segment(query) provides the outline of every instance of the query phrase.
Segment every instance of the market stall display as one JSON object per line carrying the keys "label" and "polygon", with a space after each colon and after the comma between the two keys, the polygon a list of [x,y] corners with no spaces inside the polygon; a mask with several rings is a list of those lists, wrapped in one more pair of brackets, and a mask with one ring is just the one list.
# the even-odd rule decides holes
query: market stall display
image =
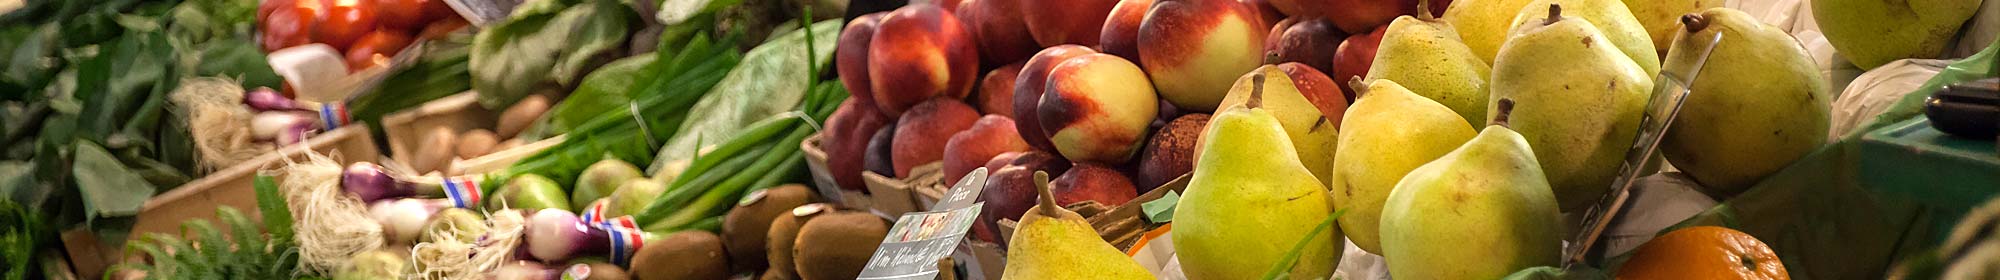
{"label": "market stall display", "polygon": [[[32,0],[0,7],[0,198],[0,279],[1127,279],[1599,279],[1982,278],[1994,252],[1987,240],[1996,180],[1990,90],[2000,45],[1963,59],[1968,40],[1990,40],[1995,5],[1976,0],[1872,1],[1575,0],[1341,1],[1255,0],[968,0],[964,1],[728,0],[116,0],[102,3]],[[1840,95],[1853,72],[1931,58],[1957,59],[1906,94]]]}

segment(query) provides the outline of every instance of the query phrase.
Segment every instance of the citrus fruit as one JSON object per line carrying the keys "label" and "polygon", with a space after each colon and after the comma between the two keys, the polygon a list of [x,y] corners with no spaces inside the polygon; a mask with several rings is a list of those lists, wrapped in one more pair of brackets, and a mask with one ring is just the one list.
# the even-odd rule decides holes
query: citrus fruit
{"label": "citrus fruit", "polygon": [[1772,249],[1749,234],[1727,228],[1711,226],[1697,226],[1673,231],[1649,241],[1637,249],[1616,275],[1620,279],[1789,279],[1786,269]]}

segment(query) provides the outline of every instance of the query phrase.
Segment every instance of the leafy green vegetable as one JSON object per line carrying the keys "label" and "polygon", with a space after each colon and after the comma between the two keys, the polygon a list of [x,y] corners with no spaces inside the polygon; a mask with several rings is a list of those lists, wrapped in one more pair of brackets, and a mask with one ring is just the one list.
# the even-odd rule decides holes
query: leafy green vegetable
{"label": "leafy green vegetable", "polygon": [[468,65],[471,37],[455,34],[430,41],[424,46],[418,59],[408,67],[391,74],[371,91],[355,97],[348,104],[353,120],[380,124],[381,117],[399,110],[416,107],[426,102],[463,92],[471,88],[471,79]]}
{"label": "leafy green vegetable", "polygon": [[538,139],[553,135],[563,134],[602,113],[607,108],[615,108],[624,106],[632,100],[632,94],[638,93],[633,88],[641,79],[650,80],[658,77],[658,72],[644,71],[657,60],[657,53],[647,53],[614,61],[586,76],[578,88],[566,97],[546,114],[529,134],[536,136],[531,138]]}
{"label": "leafy green vegetable", "polygon": [[76,155],[73,173],[79,192],[83,195],[85,212],[105,216],[124,216],[136,214],[145,201],[154,193],[155,187],[135,174],[123,171],[123,166],[104,149],[88,142],[77,142],[75,149]]}
{"label": "leafy green vegetable", "polygon": [[680,127],[674,135],[658,152],[647,171],[654,176],[667,175],[662,173],[667,163],[691,157],[702,143],[696,143],[701,139],[731,139],[751,123],[798,107],[807,94],[813,76],[812,69],[822,69],[830,61],[842,24],[839,20],[829,20],[814,24],[807,30],[818,39],[807,45],[807,32],[794,32],[760,46],[746,54],[742,65],[731,71],[728,76],[687,113],[702,118],[691,119]]}
{"label": "leafy green vegetable", "polygon": [[50,229],[44,227],[39,216],[10,201],[0,200],[0,279],[13,280],[28,279],[32,270],[29,265],[36,263],[35,254],[47,246],[43,245],[50,239]]}
{"label": "leafy green vegetable", "polygon": [[230,207],[224,206],[217,209],[216,216],[225,226],[219,228],[207,220],[193,220],[182,223],[183,235],[193,239],[186,240],[168,234],[148,233],[144,240],[127,244],[127,252],[145,254],[151,261],[146,264],[128,262],[114,267],[114,271],[120,269],[134,269],[146,272],[147,278],[160,279],[291,279],[299,276],[297,247],[287,237],[267,236],[259,231],[260,227],[239,211]]}
{"label": "leafy green vegetable", "polygon": [[475,37],[469,65],[473,77],[472,87],[480,93],[480,101],[486,108],[504,108],[532,93],[537,88],[545,85],[572,86],[593,62],[622,52],[615,51],[628,39],[629,22],[636,18],[635,13],[615,0],[542,0],[528,2],[517,8],[506,20],[482,30]]}

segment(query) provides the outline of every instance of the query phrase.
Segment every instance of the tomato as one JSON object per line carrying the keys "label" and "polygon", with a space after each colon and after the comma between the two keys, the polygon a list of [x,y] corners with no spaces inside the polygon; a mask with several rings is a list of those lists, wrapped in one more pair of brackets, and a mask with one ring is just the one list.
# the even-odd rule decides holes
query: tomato
{"label": "tomato", "polygon": [[471,24],[468,21],[455,15],[441,20],[430,23],[417,35],[421,38],[430,39],[434,39],[442,37],[454,31],[465,28]]}
{"label": "tomato", "polygon": [[357,40],[346,53],[346,61],[350,72],[385,64],[407,46],[412,43],[411,37],[401,30],[385,30],[373,31]]}
{"label": "tomato", "polygon": [[295,7],[295,0],[267,0],[260,3],[258,7],[258,14],[257,21],[261,23],[267,19],[269,15],[280,8],[289,7]]}
{"label": "tomato", "polygon": [[352,43],[376,28],[376,12],[373,0],[329,0],[325,15],[319,23],[315,25],[314,40],[318,42],[330,45],[337,49],[346,50]]}
{"label": "tomato", "polygon": [[315,24],[312,14],[314,10],[301,8],[277,8],[258,24],[261,31],[261,43],[264,51],[268,53],[284,48],[311,43],[311,32]]}
{"label": "tomato", "polygon": [[378,13],[377,23],[381,29],[410,30],[422,27],[425,21],[423,8],[426,2],[435,2],[443,0],[369,0],[374,2]]}

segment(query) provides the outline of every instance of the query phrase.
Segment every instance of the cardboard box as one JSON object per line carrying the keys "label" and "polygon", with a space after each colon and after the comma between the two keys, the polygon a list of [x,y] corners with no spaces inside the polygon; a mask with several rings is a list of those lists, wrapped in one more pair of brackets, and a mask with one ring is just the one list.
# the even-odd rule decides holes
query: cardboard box
{"label": "cardboard box", "polygon": [[[887,217],[895,217],[908,212],[929,210],[928,204],[920,204],[918,196],[915,190],[927,188],[940,188],[942,178],[941,163],[931,163],[914,167],[911,176],[901,179],[863,170],[866,193],[839,187],[835,181],[828,166],[828,156],[819,144],[823,134],[816,134],[799,143],[806,157],[808,166],[814,180],[815,186],[821,195],[838,204],[855,209],[868,209]],[[929,202],[933,204],[937,201],[933,199]]]}
{"label": "cardboard box", "polygon": [[[257,207],[253,181],[259,171],[282,167],[286,162],[304,159],[307,149],[328,156],[343,164],[361,161],[379,160],[380,154],[366,123],[357,123],[315,136],[297,145],[285,147],[238,165],[217,171],[149,199],[141,208],[126,241],[139,240],[146,233],[180,234],[183,222],[195,219],[213,219],[218,206],[229,206],[241,211],[254,221],[261,221],[261,214]],[[61,235],[72,265],[79,274],[88,277],[102,275],[109,266],[118,262],[125,250],[103,243],[96,234],[84,229],[71,229]]]}

